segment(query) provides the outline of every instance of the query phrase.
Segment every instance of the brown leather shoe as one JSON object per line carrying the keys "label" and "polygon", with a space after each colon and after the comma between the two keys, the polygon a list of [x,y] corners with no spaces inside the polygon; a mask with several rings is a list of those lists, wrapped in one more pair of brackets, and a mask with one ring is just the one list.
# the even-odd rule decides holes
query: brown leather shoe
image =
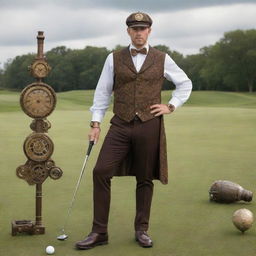
{"label": "brown leather shoe", "polygon": [[153,246],[153,243],[151,239],[147,233],[146,231],[135,231],[135,239],[139,244],[141,246],[145,248],[148,248]]}
{"label": "brown leather shoe", "polygon": [[108,235],[107,233],[103,234],[91,232],[85,239],[76,243],[75,245],[77,249],[84,250],[94,248],[96,246],[101,245],[108,244]]}

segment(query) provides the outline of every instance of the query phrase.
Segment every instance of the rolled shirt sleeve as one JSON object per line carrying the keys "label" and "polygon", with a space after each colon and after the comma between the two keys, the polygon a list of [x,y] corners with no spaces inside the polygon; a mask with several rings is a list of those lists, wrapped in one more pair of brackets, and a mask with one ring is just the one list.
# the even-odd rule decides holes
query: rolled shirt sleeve
{"label": "rolled shirt sleeve", "polygon": [[92,113],[92,121],[94,121],[101,122],[109,106],[113,89],[114,80],[113,61],[113,53],[110,53],[106,59],[99,79],[95,90],[93,104],[90,109]]}
{"label": "rolled shirt sleeve", "polygon": [[180,68],[178,66],[168,54],[166,54],[164,66],[164,76],[168,81],[172,81],[175,85],[176,89],[172,92],[172,96],[169,102],[169,104],[175,105],[175,109],[179,107],[187,101],[191,93],[192,89],[192,83],[183,70]]}

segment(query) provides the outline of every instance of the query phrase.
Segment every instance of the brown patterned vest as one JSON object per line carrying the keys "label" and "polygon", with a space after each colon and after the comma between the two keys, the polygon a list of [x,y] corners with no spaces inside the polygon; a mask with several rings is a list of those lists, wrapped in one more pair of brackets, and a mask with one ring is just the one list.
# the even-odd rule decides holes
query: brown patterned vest
{"label": "brown patterned vest", "polygon": [[136,113],[143,122],[154,118],[154,115],[150,113],[150,105],[161,103],[161,90],[164,79],[164,67],[165,53],[149,46],[149,51],[145,60],[139,72],[137,72],[132,60],[129,49],[129,47],[113,53],[114,59],[114,101],[113,112],[122,119],[128,122],[132,120],[135,117]]}

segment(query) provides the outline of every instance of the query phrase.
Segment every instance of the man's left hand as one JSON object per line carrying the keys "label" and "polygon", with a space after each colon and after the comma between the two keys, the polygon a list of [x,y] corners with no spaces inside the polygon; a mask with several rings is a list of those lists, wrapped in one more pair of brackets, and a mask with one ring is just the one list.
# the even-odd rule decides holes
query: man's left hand
{"label": "man's left hand", "polygon": [[150,113],[155,115],[153,116],[159,116],[164,114],[168,114],[172,113],[175,109],[176,108],[172,105],[171,104],[172,108],[171,109],[165,104],[155,104],[150,106],[151,111]]}

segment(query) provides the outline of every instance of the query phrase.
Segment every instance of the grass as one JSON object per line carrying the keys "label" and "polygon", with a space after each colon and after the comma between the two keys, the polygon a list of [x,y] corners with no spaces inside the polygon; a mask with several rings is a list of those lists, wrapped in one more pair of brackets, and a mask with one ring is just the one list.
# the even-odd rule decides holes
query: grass
{"label": "grass", "polygon": [[[196,91],[192,93],[189,101],[187,102],[185,106],[208,107],[223,107],[228,108],[232,107],[241,108],[256,108],[256,93],[239,93],[229,92],[207,91]],[[74,91],[58,93],[58,101],[56,109],[59,110],[88,110],[91,105],[93,100],[94,91],[90,90],[83,91],[85,90],[77,91]],[[20,111],[19,100],[19,92],[12,92],[4,90],[0,90],[0,112],[11,112]],[[171,94],[169,91],[162,91],[162,102],[168,102],[170,98]],[[110,109],[113,107],[110,105]]]}
{"label": "grass", "polygon": [[[99,144],[94,147],[86,168],[86,173],[79,189],[67,230],[70,238],[64,242],[57,241],[56,237],[64,221],[77,179],[79,175],[87,146],[88,125],[91,115],[89,111],[94,91],[78,91],[59,93],[57,108],[48,119],[52,125],[49,134],[55,144],[53,159],[64,171],[62,179],[54,181],[49,178],[43,183],[43,222],[46,227],[46,235],[36,236],[20,235],[12,238],[10,224],[12,219],[34,219],[34,201],[35,187],[16,177],[15,169],[26,161],[22,148],[24,140],[31,132],[29,125],[31,121],[20,109],[18,103],[19,98],[18,93],[0,91],[0,118],[1,122],[0,139],[0,185],[1,189],[0,206],[0,255],[11,256],[35,256],[45,255],[44,248],[50,244],[56,247],[55,255],[68,256],[78,255],[169,256],[227,256],[231,255],[248,256],[255,255],[256,230],[254,226],[242,236],[231,223],[231,217],[234,211],[240,208],[248,208],[256,214],[255,199],[250,203],[238,203],[227,205],[216,204],[208,202],[208,191],[211,184],[218,179],[225,179],[233,181],[254,192],[256,177],[256,138],[255,133],[256,121],[256,94],[213,92],[194,92],[188,104],[165,118],[165,122],[168,144],[169,184],[165,186],[156,181],[151,216],[150,233],[155,243],[153,249],[145,249],[138,247],[133,238],[133,221],[135,208],[134,195],[135,180],[130,177],[112,179],[112,198],[109,227],[110,237],[110,244],[86,252],[73,250],[73,246],[76,241],[81,239],[90,231],[92,215],[92,186],[91,171],[97,159],[101,144],[109,126],[109,120],[112,115],[110,111],[105,115]],[[163,102],[168,100],[170,92],[163,92]]]}

